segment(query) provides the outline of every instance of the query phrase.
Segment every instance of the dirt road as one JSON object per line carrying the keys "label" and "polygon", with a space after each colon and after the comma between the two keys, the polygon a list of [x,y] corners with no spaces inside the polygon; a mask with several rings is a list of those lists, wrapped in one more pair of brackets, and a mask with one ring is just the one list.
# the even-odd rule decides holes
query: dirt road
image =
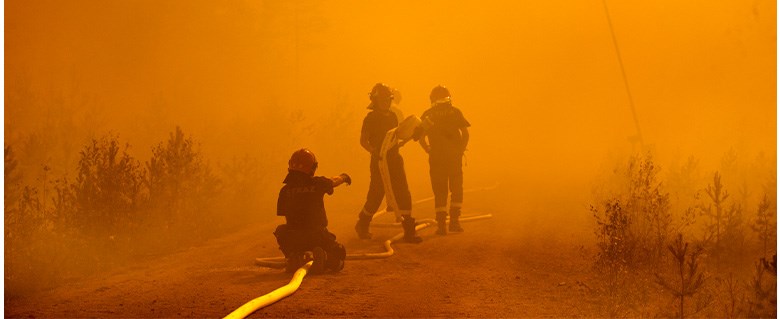
{"label": "dirt road", "polygon": [[[300,289],[292,296],[254,313],[251,317],[564,317],[600,316],[595,302],[589,291],[589,267],[586,249],[592,244],[583,210],[575,205],[556,204],[554,194],[547,200],[530,201],[521,197],[511,206],[497,199],[506,197],[509,193],[492,191],[470,194],[467,215],[491,213],[494,218],[464,224],[465,233],[437,237],[432,227],[421,232],[425,242],[418,244],[395,244],[396,254],[388,259],[349,261],[341,273],[305,277]],[[259,268],[253,265],[254,257],[280,256],[271,234],[278,220],[250,225],[236,233],[167,256],[140,260],[120,269],[86,278],[66,286],[5,302],[5,317],[146,317],[223,317],[246,302],[286,284],[292,276],[280,270]],[[400,229],[374,228],[374,240],[367,241],[358,240],[352,232],[354,213],[334,214],[333,211],[349,211],[356,203],[350,202],[329,207],[332,230],[347,247],[349,253],[382,251],[381,241],[398,233]],[[550,223],[549,218],[562,218],[560,227]],[[420,204],[420,217],[428,218],[424,212],[428,205]],[[560,210],[555,214],[544,213],[546,209]],[[569,219],[562,210],[571,210]]]}

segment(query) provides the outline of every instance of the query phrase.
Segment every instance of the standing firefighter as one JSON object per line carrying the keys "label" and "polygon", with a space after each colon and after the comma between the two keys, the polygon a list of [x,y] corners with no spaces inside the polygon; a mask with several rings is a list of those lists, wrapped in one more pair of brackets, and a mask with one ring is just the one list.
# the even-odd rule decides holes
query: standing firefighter
{"label": "standing firefighter", "polygon": [[336,241],[336,236],[327,230],[328,223],[323,200],[324,194],[332,195],[335,187],[344,183],[351,185],[351,179],[346,173],[334,177],[314,176],[318,163],[313,153],[307,149],[301,149],[293,153],[289,161],[288,172],[278,198],[277,209],[277,215],[286,217],[286,224],[278,226],[274,234],[281,249],[287,260],[287,271],[291,272],[302,266],[307,259],[313,259],[312,272],[338,271],[343,268],[346,251],[343,245]]}
{"label": "standing firefighter", "polygon": [[[395,129],[399,124],[399,116],[390,109],[394,96],[390,87],[382,83],[377,83],[369,94],[371,102],[369,106],[370,111],[364,119],[361,132],[360,141],[362,147],[371,153],[370,168],[370,183],[366,201],[360,213],[355,229],[360,239],[370,239],[369,226],[373,216],[378,209],[385,195],[399,206],[394,208],[388,203],[389,207],[396,209],[401,218],[401,222],[404,230],[404,242],[418,243],[423,240],[416,235],[415,224],[415,219],[411,217],[411,195],[409,191],[402,157],[399,152],[399,147],[404,143],[391,144],[385,143],[386,150],[382,148],[383,142],[391,140],[386,138],[389,131]],[[389,180],[391,194],[386,194],[380,162],[386,163],[386,176]],[[388,144],[393,146],[387,148]]]}
{"label": "standing firefighter", "polygon": [[451,193],[449,231],[454,232],[463,232],[459,220],[463,198],[463,183],[462,158],[469,139],[468,128],[470,124],[465,118],[460,110],[452,105],[449,90],[442,85],[434,87],[430,95],[431,107],[423,113],[422,120],[429,126],[426,130],[426,136],[430,142],[430,146],[424,137],[420,139],[420,146],[429,154],[430,176],[435,199],[436,220],[438,225],[437,235],[446,235],[447,200],[448,188]]}

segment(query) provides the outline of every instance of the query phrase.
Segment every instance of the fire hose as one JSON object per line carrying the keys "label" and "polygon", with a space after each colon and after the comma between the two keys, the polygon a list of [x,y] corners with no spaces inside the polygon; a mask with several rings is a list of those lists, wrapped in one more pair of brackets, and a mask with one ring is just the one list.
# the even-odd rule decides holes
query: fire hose
{"label": "fire hose", "polygon": [[[415,128],[423,123],[420,119],[413,115],[401,122],[398,127],[387,132],[381,148],[380,159],[380,173],[385,190],[387,206],[395,212],[396,218],[400,217],[397,203],[392,189],[388,165],[384,159],[388,150],[397,145],[402,145],[410,139]],[[274,303],[294,293],[299,287],[314,261],[310,261],[296,271],[290,283],[267,294],[257,298],[243,305],[225,317],[225,319],[244,318],[259,309]],[[348,254],[345,259],[352,260],[361,260],[391,257],[394,253],[391,243],[404,237],[403,231],[384,242],[385,252],[373,253]],[[255,265],[278,269],[287,267],[285,257],[272,257],[270,258],[256,258]],[[432,219],[419,220],[415,228],[416,232],[437,223]],[[463,217],[459,220],[463,222],[492,218],[490,214],[475,216]],[[400,226],[400,222],[392,224],[378,224],[375,226],[393,227]],[[430,201],[433,197],[417,200],[414,204]],[[388,209],[384,209],[373,216],[377,216],[386,213]]]}
{"label": "fire hose", "polygon": [[260,297],[253,299],[232,312],[225,317],[226,319],[239,318],[244,318],[252,313],[256,310],[276,302],[294,293],[299,287],[302,282],[303,278],[307,273],[309,269],[312,265],[314,261],[309,261],[296,271],[288,284]]}
{"label": "fire hose", "polygon": [[[401,233],[384,242],[386,252],[376,253],[348,254],[345,258],[349,260],[368,259],[364,256],[378,256],[373,258],[382,258],[391,256],[394,253],[390,243],[399,239],[404,235]],[[264,257],[255,259],[255,265],[263,267],[277,269],[281,269],[286,267],[286,259],[283,257]],[[429,227],[434,224],[436,220],[430,219],[417,220],[418,225],[414,229],[419,230]],[[493,217],[489,213],[488,215],[470,216],[465,216],[459,219],[465,222]],[[401,223],[372,223],[370,227],[392,228],[401,226]],[[495,189],[498,185],[494,185],[489,187],[468,189],[464,193]],[[413,204],[415,205],[430,201],[435,197],[428,197],[415,201]],[[382,215],[386,213],[388,209],[383,209],[374,214],[374,218]]]}
{"label": "fire hose", "polygon": [[[262,308],[272,304],[294,293],[299,287],[313,262],[310,261],[296,271],[289,283],[267,294],[254,299],[243,305],[225,317],[225,319],[241,319]],[[384,258],[390,257],[394,254],[394,250],[391,245],[394,242],[400,240],[405,233],[401,232],[384,242],[385,252],[373,253],[347,254],[346,260],[360,260]],[[271,268],[284,268],[286,264],[283,257],[276,257],[272,258],[256,258],[256,265]],[[436,224],[436,220],[431,219],[420,220],[415,229],[418,231]],[[486,214],[477,216],[463,217],[459,221],[466,222],[491,218],[493,214]]]}
{"label": "fire hose", "polygon": [[[392,243],[401,239],[405,234],[402,232],[389,239],[384,242],[385,252],[375,253],[348,254],[346,259],[353,260],[358,260],[382,258],[386,258],[391,256],[394,254],[394,250],[391,245]],[[436,221],[432,219],[419,220],[415,228],[416,232],[436,224]],[[486,214],[484,215],[473,216],[460,218],[460,222],[465,222],[491,218],[493,214]],[[394,226],[401,224],[393,224]]]}

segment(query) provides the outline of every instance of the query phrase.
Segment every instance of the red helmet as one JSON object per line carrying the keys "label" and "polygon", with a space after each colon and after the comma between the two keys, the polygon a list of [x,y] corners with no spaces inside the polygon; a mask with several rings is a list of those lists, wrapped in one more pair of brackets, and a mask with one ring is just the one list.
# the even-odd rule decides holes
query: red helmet
{"label": "red helmet", "polygon": [[451,97],[450,93],[448,89],[442,85],[438,85],[431,90],[430,97],[431,103],[435,105],[436,104],[449,102],[451,101]]}
{"label": "red helmet", "polygon": [[317,168],[318,164],[315,155],[309,150],[304,148],[294,152],[291,157],[288,163],[288,171],[298,171],[309,174],[309,175],[313,175]]}

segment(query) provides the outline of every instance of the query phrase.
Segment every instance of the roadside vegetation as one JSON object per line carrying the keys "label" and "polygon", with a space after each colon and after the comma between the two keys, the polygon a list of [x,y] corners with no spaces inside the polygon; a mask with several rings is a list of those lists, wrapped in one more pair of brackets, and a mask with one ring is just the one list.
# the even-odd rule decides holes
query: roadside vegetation
{"label": "roadside vegetation", "polygon": [[7,297],[57,285],[71,278],[111,268],[131,259],[170,252],[221,234],[246,222],[250,215],[258,214],[259,185],[263,182],[258,163],[247,157],[215,167],[205,159],[195,138],[176,127],[165,140],[151,148],[152,158],[140,160],[129,154],[130,145],[122,142],[119,136],[110,133],[90,140],[78,151],[78,161],[72,171],[75,175],[52,176],[48,166],[41,166],[40,178],[25,178],[15,147],[5,145],[5,290]]}
{"label": "roadside vegetation", "polygon": [[609,178],[611,187],[599,187],[595,193],[597,198],[590,208],[594,220],[597,249],[594,257],[593,270],[599,280],[595,293],[604,300],[602,315],[610,317],[719,317],[726,318],[749,317],[777,317],[776,276],[776,226],[777,221],[776,168],[762,155],[751,163],[740,161],[735,152],[729,151],[724,155],[720,169],[710,172],[702,172],[697,160],[691,157],[684,164],[675,166],[664,175],[651,153],[634,156],[617,166]]}

